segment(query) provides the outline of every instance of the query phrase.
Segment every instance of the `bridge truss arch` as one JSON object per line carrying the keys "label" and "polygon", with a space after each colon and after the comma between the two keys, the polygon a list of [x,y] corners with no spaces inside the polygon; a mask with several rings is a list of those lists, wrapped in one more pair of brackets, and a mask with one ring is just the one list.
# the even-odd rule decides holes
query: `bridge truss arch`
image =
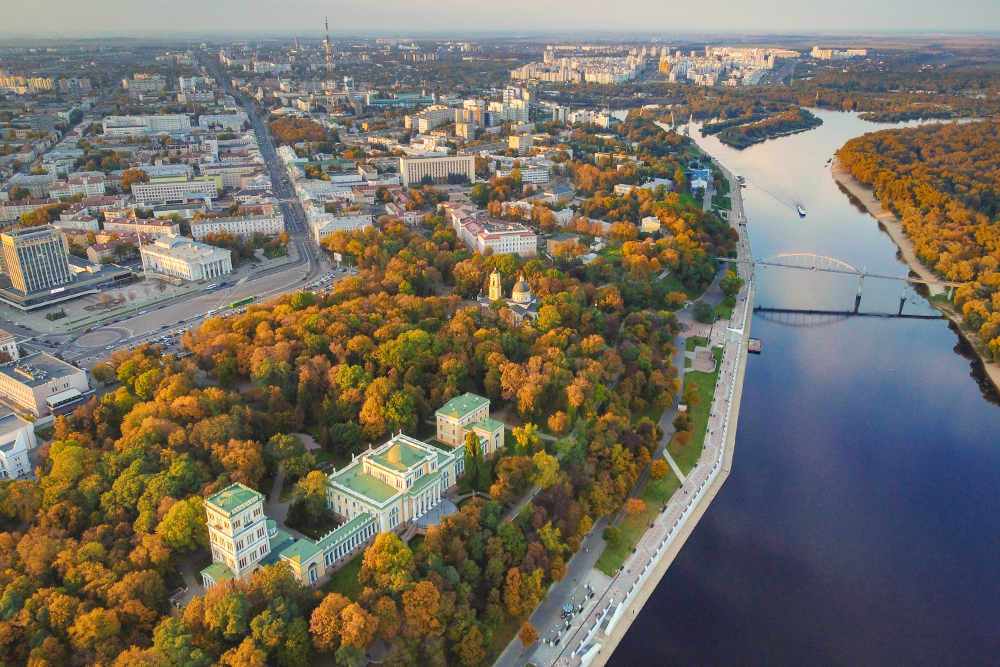
{"label": "bridge truss arch", "polygon": [[841,260],[830,256],[801,252],[781,253],[755,262],[755,264],[767,266],[830,271],[861,276],[863,272]]}

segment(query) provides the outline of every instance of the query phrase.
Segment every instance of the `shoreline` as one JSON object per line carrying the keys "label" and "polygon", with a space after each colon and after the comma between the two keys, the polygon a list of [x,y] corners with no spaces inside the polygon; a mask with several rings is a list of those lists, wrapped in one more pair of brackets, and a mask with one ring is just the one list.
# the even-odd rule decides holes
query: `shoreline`
{"label": "shoreline", "polygon": [[[728,328],[726,341],[741,340],[730,391],[727,412],[725,438],[721,443],[721,456],[717,463],[719,470],[699,497],[687,518],[683,520],[678,533],[651,567],[648,576],[638,582],[637,590],[622,600],[622,605],[627,605],[626,609],[618,608],[603,639],[597,646],[596,651],[582,657],[581,664],[590,667],[601,667],[606,664],[659,584],[664,575],[728,478],[732,465],[746,365],[755,293],[755,283],[751,265],[740,269],[741,275],[745,270],[746,294],[741,329]],[[745,220],[739,185],[731,172],[719,164],[732,187],[736,186],[733,210],[737,212],[737,227],[741,234],[747,257],[752,259],[744,226],[740,226],[739,220]],[[688,476],[689,481],[697,470],[697,466]],[[729,326],[736,326],[736,321],[731,321]],[[708,426],[711,433],[712,421]],[[724,379],[720,373],[720,382]]]}
{"label": "shoreline", "polygon": [[[935,280],[939,278],[915,256],[914,245],[903,228],[901,220],[894,214],[883,209],[880,202],[874,197],[873,189],[858,182],[835,156],[831,163],[830,170],[834,180],[872,216],[878,221],[898,248],[910,270],[922,279]],[[1000,365],[985,358],[980,350],[978,338],[974,333],[966,330],[957,311],[952,307],[944,307],[928,299],[929,304],[952,322],[962,338],[968,342],[982,365],[984,372],[996,391],[1000,392]],[[943,294],[944,288],[938,285],[927,285],[931,296]]]}

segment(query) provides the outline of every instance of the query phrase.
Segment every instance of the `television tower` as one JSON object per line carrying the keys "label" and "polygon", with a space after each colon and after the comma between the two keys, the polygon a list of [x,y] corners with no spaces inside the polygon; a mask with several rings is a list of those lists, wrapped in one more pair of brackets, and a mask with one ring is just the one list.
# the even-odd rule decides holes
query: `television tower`
{"label": "television tower", "polygon": [[325,17],[325,28],[326,32],[325,45],[325,50],[327,70],[327,81],[332,83],[332,61],[329,34],[328,17]]}

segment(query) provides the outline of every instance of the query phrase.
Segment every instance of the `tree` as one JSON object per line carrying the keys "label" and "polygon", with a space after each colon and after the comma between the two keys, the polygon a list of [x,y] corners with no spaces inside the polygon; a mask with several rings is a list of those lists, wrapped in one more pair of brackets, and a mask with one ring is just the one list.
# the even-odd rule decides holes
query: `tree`
{"label": "tree", "polygon": [[364,609],[358,603],[353,603],[340,612],[341,620],[342,645],[358,649],[367,649],[373,642],[379,622],[377,618]]}
{"label": "tree", "polygon": [[631,498],[626,501],[625,507],[627,515],[636,515],[646,511],[646,505],[643,500],[636,498]]}
{"label": "tree", "polygon": [[377,588],[395,593],[399,593],[411,583],[415,566],[412,552],[395,533],[387,532],[377,535],[374,543],[365,550],[361,570],[359,574],[359,582],[363,584],[374,583]]}
{"label": "tree", "polygon": [[535,471],[531,481],[543,488],[547,489],[558,481],[559,477],[559,462],[556,457],[546,453],[543,449],[534,454],[532,461]]}
{"label": "tree", "polygon": [[466,434],[464,446],[464,452],[465,474],[470,483],[475,489],[485,491],[489,486],[489,480],[487,476],[485,487],[481,485],[481,480],[485,464],[482,453],[480,436],[471,430]]}
{"label": "tree", "polygon": [[715,318],[714,308],[705,302],[700,300],[695,303],[692,311],[692,315],[695,321],[705,324],[710,324],[714,322]]}
{"label": "tree", "polygon": [[620,544],[622,535],[621,533],[621,529],[615,526],[608,525],[602,532],[602,537],[608,545],[608,546],[613,548],[616,547]]}
{"label": "tree", "polygon": [[225,667],[266,667],[267,663],[267,654],[263,651],[257,648],[252,637],[245,637],[241,643],[235,648],[231,649],[222,655],[219,663]]}
{"label": "tree", "polygon": [[132,169],[127,169],[122,173],[121,184],[121,188],[126,192],[131,192],[133,183],[148,183],[150,179],[147,173],[140,169],[130,168]]}
{"label": "tree", "polygon": [[429,581],[425,580],[417,584],[411,589],[404,592],[402,596],[403,604],[404,633],[408,638],[415,639],[432,636],[439,636],[443,633],[444,629],[437,617],[440,598],[440,594],[437,588]]}
{"label": "tree", "polygon": [[292,296],[290,303],[293,310],[300,311],[316,304],[316,300],[315,295],[307,291],[301,291]]}
{"label": "tree", "polygon": [[321,602],[312,613],[310,620],[310,632],[312,636],[313,643],[317,650],[324,652],[335,650],[340,641],[342,630],[341,612],[352,604],[349,599],[338,593],[329,593]]}
{"label": "tree", "polygon": [[537,631],[527,620],[522,626],[518,634],[518,636],[522,644],[523,648],[527,648],[534,644],[538,640],[538,635]]}
{"label": "tree", "polygon": [[733,297],[738,294],[744,284],[744,280],[735,273],[731,271],[727,271],[724,277],[721,279],[719,284],[720,288],[727,297]]}
{"label": "tree", "polygon": [[651,463],[650,470],[650,475],[652,479],[659,479],[665,476],[669,471],[669,467],[666,461],[660,459],[656,459]]}
{"label": "tree", "polygon": [[570,422],[568,415],[562,411],[558,411],[549,417],[548,422],[549,429],[556,435],[564,435],[569,430]]}
{"label": "tree", "polygon": [[208,667],[211,663],[211,659],[203,653],[201,649],[195,647],[193,643],[193,636],[180,619],[167,617],[154,629],[153,646],[166,660],[169,667]]}
{"label": "tree", "polygon": [[202,500],[198,495],[191,498],[174,503],[156,528],[157,533],[170,548],[182,552],[187,552],[208,546],[208,537]]}
{"label": "tree", "polygon": [[18,185],[16,185],[9,190],[9,197],[11,201],[17,201],[31,198],[32,196],[30,190]]}

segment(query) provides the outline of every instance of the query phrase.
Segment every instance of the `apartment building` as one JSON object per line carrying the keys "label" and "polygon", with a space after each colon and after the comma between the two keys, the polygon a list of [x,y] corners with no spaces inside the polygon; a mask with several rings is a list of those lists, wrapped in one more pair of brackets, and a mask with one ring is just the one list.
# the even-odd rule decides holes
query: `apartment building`
{"label": "apartment building", "polygon": [[0,418],[0,479],[16,479],[30,473],[31,469],[27,451],[38,446],[32,423],[15,414],[8,414]]}
{"label": "apartment building", "polygon": [[269,236],[277,236],[285,230],[283,214],[279,213],[271,215],[254,215],[234,217],[212,218],[205,218],[194,220],[190,223],[192,236],[197,240],[203,240],[209,233],[216,234],[224,231],[239,237],[250,238],[255,234],[263,234]]}

